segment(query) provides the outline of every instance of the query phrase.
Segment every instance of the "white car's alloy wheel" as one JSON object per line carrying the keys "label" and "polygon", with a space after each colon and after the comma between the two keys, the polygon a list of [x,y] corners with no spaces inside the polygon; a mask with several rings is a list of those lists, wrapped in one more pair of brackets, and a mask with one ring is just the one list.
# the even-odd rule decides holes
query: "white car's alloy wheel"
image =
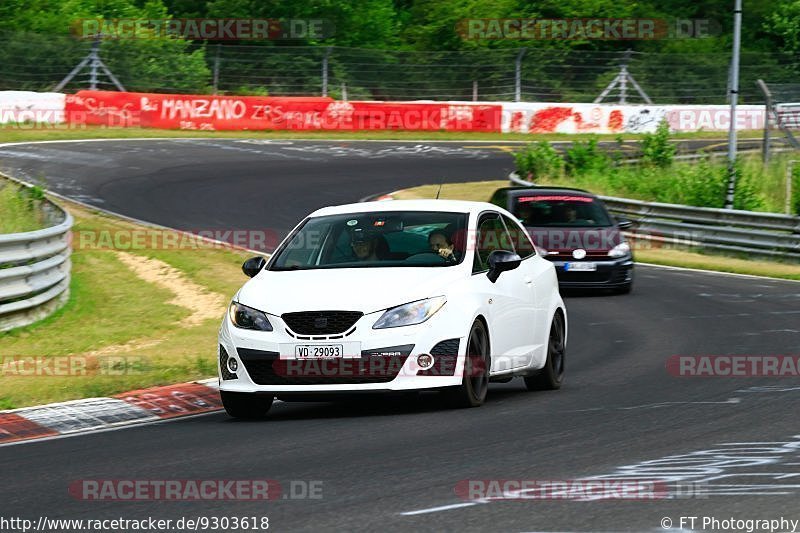
{"label": "white car's alloy wheel", "polygon": [[489,343],[488,334],[484,323],[480,320],[475,320],[471,328],[467,341],[466,357],[461,385],[445,392],[448,396],[448,400],[456,407],[476,407],[482,405],[486,398],[488,390],[489,372],[491,361],[489,353]]}
{"label": "white car's alloy wheel", "polygon": [[563,382],[564,374],[565,350],[565,330],[563,316],[557,312],[553,319],[548,340],[547,359],[544,366],[536,375],[530,376],[525,378],[525,383],[528,390],[556,390],[560,388]]}

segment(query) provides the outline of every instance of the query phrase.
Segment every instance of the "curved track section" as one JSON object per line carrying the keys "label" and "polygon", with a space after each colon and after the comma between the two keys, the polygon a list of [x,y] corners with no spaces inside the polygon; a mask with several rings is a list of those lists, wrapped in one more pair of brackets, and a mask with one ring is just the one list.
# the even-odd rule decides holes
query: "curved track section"
{"label": "curved track section", "polygon": [[512,160],[504,151],[493,148],[477,149],[451,143],[333,143],[304,141],[191,140],[164,140],[160,141],[117,141],[32,144],[0,148],[0,169],[13,176],[30,181],[42,181],[49,190],[128,216],[180,229],[262,228],[289,229],[311,210],[327,205],[357,201],[364,196],[437,181],[490,179],[512,169]]}
{"label": "curved track section", "polygon": [[[575,296],[567,299],[571,326],[566,386],[559,392],[528,393],[520,381],[492,386],[487,404],[479,409],[444,411],[433,397],[411,404],[390,400],[367,404],[278,404],[266,422],[236,422],[219,413],[161,424],[2,448],[0,466],[5,482],[0,487],[1,514],[71,518],[179,518],[185,516],[269,516],[272,529],[283,531],[341,530],[600,531],[662,531],[667,518],[677,530],[682,516],[746,519],[798,518],[796,504],[800,489],[800,433],[797,422],[800,388],[792,378],[678,378],[664,368],[670,355],[731,354],[753,355],[796,354],[800,335],[800,283],[639,266],[636,291],[630,296]],[[179,228],[289,227],[313,207],[437,180],[484,179],[503,176],[513,163],[502,149],[447,144],[439,151],[402,143],[253,143],[230,141],[135,141],[17,146],[0,149],[3,170],[28,180],[44,176],[52,190],[124,214]],[[254,479],[322,481],[322,498],[254,503],[239,501],[161,503],[77,501],[66,490],[77,479]],[[636,479],[668,478],[710,490],[708,497],[630,501],[465,501],[454,492],[463,480],[567,480],[595,476]]]}

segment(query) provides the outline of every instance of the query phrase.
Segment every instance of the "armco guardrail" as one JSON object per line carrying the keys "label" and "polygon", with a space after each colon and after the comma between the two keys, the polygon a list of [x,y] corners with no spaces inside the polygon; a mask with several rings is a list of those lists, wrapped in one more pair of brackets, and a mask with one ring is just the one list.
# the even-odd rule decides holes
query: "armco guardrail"
{"label": "armco guardrail", "polygon": [[[634,239],[705,249],[743,253],[754,256],[800,261],[800,217],[769,213],[761,213],[739,210],[730,210],[650,202],[620,198],[600,196],[612,213],[625,216],[634,221],[634,229],[628,235]],[[509,177],[513,185],[536,186],[512,173]]]}
{"label": "armco guardrail", "polygon": [[55,204],[45,200],[46,218],[56,225],[43,229],[24,233],[0,234],[0,332],[29,324],[47,316],[65,303],[69,293],[70,269],[70,234],[73,223],[71,215]]}

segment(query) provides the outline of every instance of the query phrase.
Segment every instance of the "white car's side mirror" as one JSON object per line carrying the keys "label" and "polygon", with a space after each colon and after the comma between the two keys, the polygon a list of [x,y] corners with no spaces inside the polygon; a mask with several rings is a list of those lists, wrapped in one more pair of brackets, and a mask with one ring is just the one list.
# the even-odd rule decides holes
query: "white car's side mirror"
{"label": "white car's side mirror", "polygon": [[518,254],[503,250],[494,250],[488,257],[489,269],[487,276],[492,283],[496,282],[502,272],[508,271],[518,268],[522,260]]}

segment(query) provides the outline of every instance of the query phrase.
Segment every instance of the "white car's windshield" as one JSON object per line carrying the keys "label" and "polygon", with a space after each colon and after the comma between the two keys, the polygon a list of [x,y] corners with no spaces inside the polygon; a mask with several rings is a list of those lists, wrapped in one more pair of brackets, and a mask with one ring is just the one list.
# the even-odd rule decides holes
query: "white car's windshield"
{"label": "white car's windshield", "polygon": [[458,264],[464,259],[463,244],[468,216],[463,213],[415,211],[390,211],[386,212],[368,212],[308,218],[285,244],[276,251],[269,265],[269,270],[301,270],[331,268],[383,267],[446,267]]}

